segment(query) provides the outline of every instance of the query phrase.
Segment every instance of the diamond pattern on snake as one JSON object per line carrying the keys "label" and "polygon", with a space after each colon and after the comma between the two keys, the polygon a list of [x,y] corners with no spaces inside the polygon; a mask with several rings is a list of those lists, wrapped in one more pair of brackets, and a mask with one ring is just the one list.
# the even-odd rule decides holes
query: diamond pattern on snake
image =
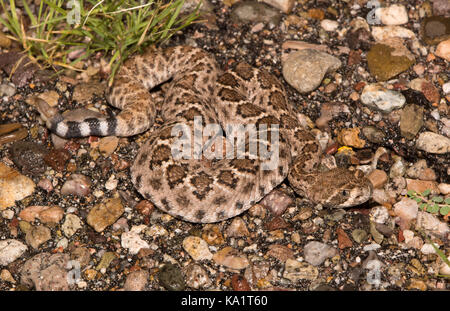
{"label": "diamond pattern on snake", "polygon": [[[38,101],[38,109],[48,128],[59,136],[67,138],[91,136],[133,136],[151,129],[157,116],[163,119],[163,124],[151,132],[149,138],[141,147],[131,168],[131,178],[136,189],[144,198],[150,200],[160,209],[174,216],[190,222],[201,223],[217,222],[239,215],[259,201],[287,178],[290,184],[297,193],[313,202],[332,207],[346,207],[358,205],[368,200],[373,192],[371,184],[361,171],[336,168],[323,172],[318,169],[321,156],[320,147],[311,131],[302,127],[292,104],[288,102],[282,83],[274,76],[265,70],[252,67],[245,63],[239,63],[232,69],[222,72],[213,56],[201,49],[187,46],[178,46],[157,50],[149,50],[142,55],[137,55],[126,61],[116,76],[114,82],[107,95],[108,102],[121,110],[115,117],[89,118],[79,121],[69,121],[43,101]],[[193,129],[199,117],[204,126],[217,123],[224,130],[230,125],[255,125],[257,135],[247,135],[242,156],[210,158],[196,155],[193,150],[187,158],[174,155],[172,148],[179,138],[173,132],[180,123]],[[159,107],[152,99],[149,90],[169,80],[163,104]],[[256,145],[278,155],[274,166],[270,169],[264,168],[269,159],[258,156],[250,146]],[[229,137],[221,135],[209,149],[213,150],[223,143],[223,153],[230,152],[225,146],[234,146]],[[278,137],[276,146],[272,142],[272,137]]]}

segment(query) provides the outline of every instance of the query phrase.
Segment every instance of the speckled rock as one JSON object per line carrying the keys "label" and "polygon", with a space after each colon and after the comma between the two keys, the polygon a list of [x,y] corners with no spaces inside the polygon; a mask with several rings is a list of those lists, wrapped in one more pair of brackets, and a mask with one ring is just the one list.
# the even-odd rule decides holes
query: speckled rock
{"label": "speckled rock", "polygon": [[400,228],[405,229],[409,228],[409,225],[411,221],[417,218],[418,210],[418,206],[417,202],[409,198],[403,198],[403,199],[394,205],[394,211],[396,215],[400,218]]}
{"label": "speckled rock", "polygon": [[15,205],[15,201],[21,200],[26,197],[30,195],[34,192],[35,186],[34,182],[29,178],[21,174],[15,170],[11,168],[0,162],[0,210],[10,207]]}
{"label": "speckled rock", "polygon": [[0,266],[5,266],[16,260],[18,258],[26,251],[28,247],[20,241],[12,239],[7,239],[5,240],[1,240],[0,243]]}
{"label": "speckled rock", "polygon": [[185,282],[184,277],[179,267],[173,264],[167,263],[158,271],[158,278],[160,282],[163,287],[170,291],[181,291],[185,289]]}
{"label": "speckled rock", "polygon": [[450,38],[450,17],[438,16],[430,16],[432,17],[427,17],[422,20],[421,24],[421,28],[420,30],[422,38],[424,42],[430,45],[435,45],[442,41],[446,40]]}
{"label": "speckled rock", "polygon": [[234,270],[239,270],[244,269],[250,264],[246,256],[235,249],[231,247],[225,247],[213,255],[213,259],[216,264],[221,265]]}
{"label": "speckled rock", "polygon": [[284,278],[288,279],[294,283],[295,283],[301,280],[308,280],[312,281],[318,278],[319,272],[317,268],[307,263],[298,261],[293,259],[288,259],[285,264],[283,275]]}
{"label": "speckled rock", "polygon": [[19,217],[23,220],[30,222],[34,222],[35,218],[39,218],[43,223],[58,223],[62,218],[64,214],[64,210],[58,206],[31,206],[26,208],[19,213]]}
{"label": "speckled rock", "polygon": [[295,5],[296,1],[294,0],[262,0],[262,2],[264,2],[282,11],[283,13],[288,14],[290,13]]}
{"label": "speckled rock", "polygon": [[183,247],[193,259],[197,261],[200,260],[208,260],[212,259],[213,255],[212,254],[209,250],[208,245],[205,240],[195,236],[187,236],[183,241]]}
{"label": "speckled rock", "polygon": [[40,253],[25,262],[20,271],[21,277],[20,281],[23,284],[38,291],[66,291],[70,289],[68,281],[68,262],[70,258],[68,254],[60,254]]}
{"label": "speckled rock", "polygon": [[380,19],[381,23],[385,25],[399,25],[406,24],[408,21],[408,13],[404,5],[395,4],[390,6],[386,7],[377,8],[375,11],[376,17]]}
{"label": "speckled rock", "polygon": [[440,57],[450,62],[450,39],[447,39],[447,40],[440,42],[437,47],[435,52],[436,56]]}
{"label": "speckled rock", "polygon": [[44,145],[32,142],[24,141],[18,141],[11,145],[11,147],[9,148],[13,162],[14,162],[23,174],[30,174],[34,176],[38,176],[42,175],[45,171],[47,166],[44,159],[48,152],[47,148]]}
{"label": "speckled rock", "polygon": [[386,81],[407,70],[413,65],[415,61],[402,53],[397,52],[395,48],[387,45],[378,43],[378,44],[373,45],[367,55],[367,59],[368,65],[371,75],[375,77],[379,81]]}
{"label": "speckled rock", "polygon": [[71,237],[78,229],[82,228],[82,223],[79,217],[73,214],[67,214],[64,222],[61,228],[62,228],[63,231],[66,237]]}
{"label": "speckled rock", "polygon": [[418,229],[422,229],[429,233],[433,234],[437,236],[442,237],[449,233],[450,231],[448,224],[439,220],[436,216],[432,214],[427,212],[423,212],[419,211],[417,215],[416,228]]}
{"label": "speckled rock", "polygon": [[50,239],[51,237],[51,233],[50,229],[42,225],[37,225],[39,226],[32,226],[31,229],[26,232],[25,240],[27,243],[29,245],[35,249],[38,249],[40,245],[44,243]]}
{"label": "speckled rock", "polygon": [[288,207],[294,203],[293,198],[283,191],[278,189],[274,189],[261,200],[259,204],[263,205],[265,207],[270,211],[272,215],[277,216],[283,214]]}
{"label": "speckled rock", "polygon": [[450,2],[446,0],[431,0],[431,1],[433,5],[433,11],[434,15],[441,15],[450,16]]}
{"label": "speckled rock", "polygon": [[184,269],[184,273],[186,277],[186,285],[191,288],[198,289],[206,289],[212,285],[212,282],[208,275],[208,274],[202,266],[195,264],[190,264]]}
{"label": "speckled rock", "polygon": [[86,176],[81,174],[72,174],[63,185],[61,189],[61,194],[64,195],[70,195],[87,196],[90,192],[91,183],[90,179]]}
{"label": "speckled rock", "polygon": [[230,225],[226,230],[225,233],[230,237],[239,237],[248,236],[249,232],[246,224],[244,220],[240,217],[234,217]]}
{"label": "speckled rock", "polygon": [[380,43],[388,39],[398,37],[396,38],[411,39],[416,39],[416,36],[413,31],[401,26],[386,26],[378,27],[374,26],[371,33],[375,40],[376,41]]}
{"label": "speckled rock", "polygon": [[139,271],[134,271],[132,272],[128,275],[124,285],[124,290],[127,291],[143,291],[148,281],[149,275],[148,271],[144,270],[137,270]]}
{"label": "speckled rock", "polygon": [[273,244],[268,247],[268,252],[265,254],[268,256],[273,257],[280,261],[280,262],[284,262],[288,259],[293,259],[294,257],[294,252],[288,247],[283,245],[277,244]]}
{"label": "speckled rock", "polygon": [[231,18],[236,22],[258,22],[271,23],[277,25],[280,21],[281,17],[281,13],[277,10],[273,8],[266,4],[255,1],[244,1],[238,3],[233,6],[231,14]]}
{"label": "speckled rock", "polygon": [[408,139],[413,139],[420,130],[424,123],[423,118],[424,108],[417,105],[412,104],[410,105],[406,105],[402,110],[400,120],[400,131],[402,136]]}
{"label": "speckled rock", "polygon": [[450,139],[442,135],[437,134],[433,132],[428,132],[428,131],[420,134],[416,142],[416,148],[425,151],[429,153],[438,154],[444,154],[450,152]]}
{"label": "speckled rock", "polygon": [[1,84],[0,87],[0,95],[1,97],[6,96],[13,96],[16,92],[16,87],[14,85],[8,84]]}
{"label": "speckled rock", "polygon": [[123,214],[124,210],[121,199],[119,198],[110,198],[97,205],[92,208],[87,217],[87,222],[94,230],[98,232],[102,232],[105,228],[112,224]]}
{"label": "speckled rock", "polygon": [[311,241],[304,247],[304,251],[305,261],[315,266],[321,265],[326,259],[334,256],[338,253],[337,249],[327,244],[316,241]]}
{"label": "speckled rock", "polygon": [[405,104],[406,100],[404,96],[399,92],[387,89],[379,84],[369,84],[365,86],[361,95],[361,100],[364,105],[374,108],[383,112],[388,113],[395,109],[401,108]]}
{"label": "speckled rock", "polygon": [[283,75],[288,83],[301,93],[307,93],[317,88],[320,84],[326,74],[334,71],[341,67],[341,61],[337,58],[324,52],[319,51],[312,49],[306,49],[294,52],[289,54],[283,65]]}
{"label": "speckled rock", "polygon": [[145,225],[140,225],[138,226],[133,226],[129,232],[126,232],[122,233],[121,238],[121,243],[122,247],[127,248],[129,253],[133,255],[138,253],[141,249],[150,247],[148,243],[140,237],[140,233],[147,228]]}

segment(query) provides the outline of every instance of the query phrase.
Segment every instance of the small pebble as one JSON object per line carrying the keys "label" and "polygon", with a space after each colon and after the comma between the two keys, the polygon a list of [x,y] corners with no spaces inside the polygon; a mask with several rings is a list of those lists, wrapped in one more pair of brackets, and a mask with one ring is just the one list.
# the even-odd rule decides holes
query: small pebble
{"label": "small pebble", "polygon": [[195,236],[187,236],[183,241],[183,247],[188,254],[196,261],[203,260],[211,260],[213,256],[212,254],[209,250],[208,245],[205,240]]}
{"label": "small pebble", "polygon": [[328,258],[334,257],[338,253],[337,249],[326,244],[316,241],[310,241],[304,248],[304,252],[305,260],[309,263],[315,266],[319,266]]}

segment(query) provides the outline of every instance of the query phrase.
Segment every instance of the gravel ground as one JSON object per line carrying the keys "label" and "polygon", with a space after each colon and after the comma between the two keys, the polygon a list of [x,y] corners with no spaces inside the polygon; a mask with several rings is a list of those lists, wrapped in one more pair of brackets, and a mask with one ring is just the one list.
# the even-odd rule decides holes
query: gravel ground
{"label": "gravel ground", "polygon": [[[17,56],[17,48],[0,35],[2,79],[0,86],[0,290],[77,290],[81,291],[154,290],[448,290],[450,270],[434,247],[444,256],[450,256],[449,214],[443,201],[437,213],[423,210],[406,192],[431,190],[428,200],[434,196],[449,197],[450,121],[447,114],[450,95],[450,9],[446,0],[385,1],[378,16],[378,25],[367,24],[372,11],[365,0],[345,1],[324,0],[295,2],[293,9],[283,12],[266,4],[243,1],[212,1],[204,9],[204,20],[171,38],[167,45],[186,44],[201,47],[214,54],[224,70],[240,61],[269,70],[283,82],[291,102],[303,114],[306,124],[316,128],[328,160],[340,166],[357,167],[368,175],[374,186],[373,198],[363,205],[344,210],[321,208],[297,196],[286,181],[246,213],[224,222],[203,225],[184,222],[162,213],[133,189],[128,169],[148,133],[126,138],[106,137],[63,140],[51,134],[41,122],[32,97],[38,95],[61,111],[83,108],[78,114],[117,113],[104,99],[106,69],[101,56],[85,61],[82,74],[67,71],[59,77],[32,67],[20,68],[10,77],[10,65]],[[305,75],[292,70],[296,65],[311,74]],[[277,6],[291,1],[267,1]]]}

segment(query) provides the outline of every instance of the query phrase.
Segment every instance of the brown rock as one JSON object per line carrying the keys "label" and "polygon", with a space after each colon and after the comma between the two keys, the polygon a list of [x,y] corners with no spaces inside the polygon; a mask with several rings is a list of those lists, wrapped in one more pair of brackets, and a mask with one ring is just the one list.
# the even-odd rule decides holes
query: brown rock
{"label": "brown rock", "polygon": [[263,205],[265,207],[275,216],[279,216],[279,215],[283,214],[287,207],[294,203],[292,197],[291,197],[283,191],[278,189],[274,189],[276,190],[273,190],[263,198],[259,204]]}
{"label": "brown rock", "polygon": [[269,246],[269,251],[265,254],[267,255],[275,258],[281,262],[285,263],[287,259],[294,259],[294,253],[291,249],[286,246],[277,244],[273,244]]}
{"label": "brown rock", "polygon": [[336,232],[337,233],[338,243],[339,248],[342,249],[349,247],[352,247],[353,244],[351,240],[345,232],[341,227],[339,227]]}
{"label": "brown rock", "polygon": [[110,198],[92,208],[87,217],[87,222],[94,230],[98,232],[102,232],[107,226],[111,225],[123,214],[124,210],[122,203],[120,198]]}
{"label": "brown rock", "polygon": [[26,197],[30,195],[34,192],[35,186],[34,182],[29,178],[21,174],[17,171],[11,168],[0,162],[0,210],[10,207],[15,205],[15,201],[21,200]]}
{"label": "brown rock", "polygon": [[245,277],[241,275],[237,274],[233,274],[231,281],[232,289],[235,291],[250,291],[251,289],[249,284]]}
{"label": "brown rock", "polygon": [[375,169],[374,171],[373,171],[367,176],[370,181],[375,189],[379,188],[383,188],[386,183],[388,179],[388,177],[386,173],[382,170]]}
{"label": "brown rock", "polygon": [[439,194],[439,192],[438,183],[434,181],[430,181],[411,179],[407,178],[406,180],[407,184],[407,190],[413,190],[419,193],[421,193],[428,189],[431,190],[432,195],[433,194]]}

